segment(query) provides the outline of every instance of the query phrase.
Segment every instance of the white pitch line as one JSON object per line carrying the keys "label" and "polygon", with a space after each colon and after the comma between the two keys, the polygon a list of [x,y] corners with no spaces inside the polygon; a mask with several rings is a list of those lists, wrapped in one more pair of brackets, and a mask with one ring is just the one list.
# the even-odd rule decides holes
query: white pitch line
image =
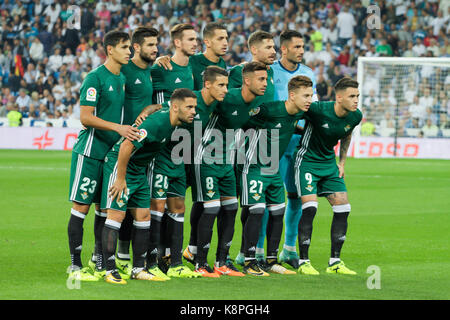
{"label": "white pitch line", "polygon": [[0,170],[31,170],[42,171],[44,170],[53,171],[57,170],[62,171],[69,171],[69,168],[53,167],[44,167],[26,166],[1,166],[0,164]]}

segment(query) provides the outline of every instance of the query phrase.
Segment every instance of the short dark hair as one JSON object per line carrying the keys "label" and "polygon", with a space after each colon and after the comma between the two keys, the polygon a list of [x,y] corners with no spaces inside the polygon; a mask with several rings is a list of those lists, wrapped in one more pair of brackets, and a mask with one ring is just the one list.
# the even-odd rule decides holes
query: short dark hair
{"label": "short dark hair", "polygon": [[260,31],[256,31],[251,34],[248,39],[248,48],[250,48],[254,45],[261,42],[265,39],[273,39],[273,35],[270,33],[265,31],[259,30]]}
{"label": "short dark hair", "polygon": [[293,38],[302,38],[303,40],[303,35],[299,32],[295,30],[288,30],[290,29],[283,31],[280,35],[280,46],[283,46],[285,42],[293,40],[291,39]]}
{"label": "short dark hair", "polygon": [[202,32],[203,38],[210,38],[214,36],[215,29],[216,30],[226,30],[227,32],[227,28],[225,24],[217,22],[210,22],[212,23],[208,23],[203,30],[203,34]]}
{"label": "short dark hair", "polygon": [[347,89],[348,88],[357,88],[359,87],[359,83],[355,80],[349,77],[345,77],[336,82],[335,87],[334,85],[335,92]]}
{"label": "short dark hair", "polygon": [[195,30],[194,26],[190,25],[192,24],[185,23],[181,23],[183,24],[177,24],[171,28],[170,33],[171,40],[173,41],[176,39],[177,39],[181,40],[183,35],[183,31],[188,30]]}
{"label": "short dark hair", "polygon": [[288,84],[288,91],[290,92],[293,90],[295,90],[301,87],[312,87],[313,85],[312,80],[308,77],[302,75],[298,75],[291,78]]}
{"label": "short dark hair", "polygon": [[124,41],[130,40],[130,37],[128,33],[118,30],[112,30],[108,32],[104,35],[103,42],[103,47],[107,55],[107,46],[111,46],[115,47],[116,46],[120,43]]}
{"label": "short dark hair", "polygon": [[253,62],[248,62],[244,64],[243,68],[242,73],[243,76],[247,74],[252,72],[264,70],[267,71],[267,67],[264,63],[255,61],[251,61]]}
{"label": "short dark hair", "polygon": [[203,74],[203,82],[207,81],[214,82],[218,76],[224,76],[228,77],[229,76],[228,72],[224,69],[220,67],[212,65],[207,67],[206,68]]}
{"label": "short dark hair", "polygon": [[174,90],[170,98],[170,101],[175,101],[175,100],[179,101],[183,101],[187,98],[193,98],[197,99],[197,97],[193,91],[189,89],[185,88],[179,88]]}
{"label": "short dark hair", "polygon": [[158,37],[159,33],[155,28],[149,27],[139,27],[133,32],[131,40],[131,44],[138,43],[136,44],[142,45],[146,37]]}

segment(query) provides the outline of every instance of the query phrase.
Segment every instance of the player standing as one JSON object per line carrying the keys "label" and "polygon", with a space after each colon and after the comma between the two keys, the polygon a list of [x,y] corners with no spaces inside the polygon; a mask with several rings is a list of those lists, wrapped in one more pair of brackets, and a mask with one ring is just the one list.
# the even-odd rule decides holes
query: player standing
{"label": "player standing", "polygon": [[[163,274],[169,271],[175,276],[181,275],[177,270],[182,270],[183,274],[190,274],[189,268],[183,268],[181,259],[182,243],[179,252],[171,252],[171,259],[170,264],[173,270],[168,270],[162,258],[165,254],[165,247],[178,247],[183,232],[185,205],[186,177],[184,163],[174,164],[172,160],[171,153],[176,143],[169,141],[149,166],[148,174],[151,191],[151,213],[153,221],[151,231],[150,246],[147,258],[147,265],[150,271],[162,277],[168,277]],[[156,64],[152,68],[152,74],[155,92],[153,101],[160,103],[167,101],[171,94],[178,88],[186,88],[192,90],[194,86],[194,80],[192,71],[188,58],[194,54],[197,46],[197,36],[193,26],[189,24],[177,24],[171,30],[171,38],[176,51],[170,59],[171,70],[167,70]],[[165,213],[166,202],[169,210]],[[174,242],[170,240],[174,237]],[[158,259],[160,263],[158,268]]]}
{"label": "player standing", "polygon": [[[253,112],[260,103],[259,96],[263,96],[267,86],[267,67],[263,63],[251,62],[244,65],[243,72],[243,83],[242,88],[230,89],[223,102],[219,103],[204,132],[202,142],[196,155],[195,164],[195,179],[193,183],[192,191],[198,202],[203,202],[204,209],[198,223],[196,266],[196,271],[207,277],[217,277],[222,274],[242,276],[227,258],[233,237],[235,217],[238,209],[236,190],[236,179],[231,159],[228,153],[230,147],[225,137],[228,129],[240,129],[248,120]],[[229,218],[223,222],[227,224],[218,232],[221,232],[214,269],[215,274],[208,264],[207,259],[215,219],[222,207],[224,215]],[[217,133],[221,134],[223,141],[215,137]]]}
{"label": "player standing", "polygon": [[[294,179],[294,162],[293,154],[300,139],[300,135],[294,133],[286,151],[280,161],[280,170],[285,186],[287,193],[287,204],[285,216],[285,239],[282,252],[279,257],[281,262],[287,263],[298,270],[298,258],[296,246],[298,227],[299,221],[301,217],[301,201],[297,194]],[[317,101],[315,74],[310,68],[300,63],[302,62],[304,51],[304,41],[301,33],[294,30],[286,30],[280,34],[281,59],[273,64],[275,89],[275,100],[285,100],[288,96],[287,84],[292,77],[299,75],[304,75],[311,79],[313,83],[313,101]],[[257,247],[257,251],[263,248],[266,227],[261,229],[260,238]],[[302,119],[298,126],[303,126],[304,122]]]}
{"label": "player standing", "polygon": [[[344,180],[344,168],[353,129],[359,124],[362,118],[362,112],[357,108],[359,96],[358,82],[350,78],[346,77],[338,81],[335,86],[336,101],[324,102],[315,102],[311,104],[309,111],[305,113],[306,125],[296,154],[295,171],[295,183],[302,202],[302,215],[298,228],[298,238],[300,251],[299,272],[303,274],[318,274],[317,270],[311,265],[308,253],[312,234],[313,220],[318,208],[317,196],[325,196],[333,209],[333,218],[331,228],[331,255],[326,273],[357,274],[345,266],[344,262],[340,260],[340,254],[346,235],[348,224],[347,220],[351,208],[348,200],[347,191]],[[334,148],[340,139],[340,146],[339,163],[336,164]]]}
{"label": "player standing", "polygon": [[[100,189],[102,182],[102,172],[104,157],[111,147],[121,136],[131,140],[139,139],[138,130],[130,126],[121,124],[123,113],[124,91],[125,80],[120,71],[122,66],[128,63],[130,53],[130,41],[128,33],[117,31],[110,31],[104,37],[103,44],[107,57],[105,63],[92,71],[86,76],[80,89],[80,120],[85,128],[81,131],[73,149],[70,178],[70,200],[73,204],[68,227],[69,248],[72,262],[69,277],[83,281],[95,281],[99,279],[90,274],[87,269],[82,267],[81,256],[83,233],[83,223],[92,203],[100,203]],[[95,234],[100,229],[98,219],[94,226]],[[99,206],[96,204],[96,211],[99,212]]]}
{"label": "player standing", "polygon": [[286,149],[292,136],[296,129],[298,120],[302,119],[304,112],[308,111],[313,96],[312,82],[307,76],[295,76],[288,83],[289,96],[287,101],[265,102],[260,108],[257,113],[249,122],[248,126],[259,128],[249,140],[244,166],[238,165],[241,180],[240,188],[243,228],[243,251],[245,255],[244,271],[249,274],[257,276],[268,276],[266,272],[260,269],[260,265],[255,258],[256,247],[263,216],[267,206],[269,213],[269,221],[267,231],[268,240],[266,265],[269,271],[281,274],[295,274],[295,272],[286,269],[278,263],[277,254],[283,228],[283,218],[285,207],[285,191],[279,169],[279,160]]}

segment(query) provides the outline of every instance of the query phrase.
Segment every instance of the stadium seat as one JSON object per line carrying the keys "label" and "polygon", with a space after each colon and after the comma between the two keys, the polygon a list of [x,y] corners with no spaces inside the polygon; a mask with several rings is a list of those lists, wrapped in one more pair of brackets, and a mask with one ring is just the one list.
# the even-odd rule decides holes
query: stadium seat
{"label": "stadium seat", "polygon": [[450,129],[442,129],[442,133],[443,137],[448,138],[450,138]]}
{"label": "stadium seat", "polygon": [[22,126],[25,127],[29,127],[31,126],[31,122],[32,118],[23,118],[22,121]]}
{"label": "stadium seat", "polygon": [[33,127],[45,127],[46,125],[46,121],[42,120],[31,120],[30,126],[31,125]]}
{"label": "stadium seat", "polygon": [[380,130],[380,136],[385,137],[389,137],[395,133],[395,128],[383,128],[381,129]]}
{"label": "stadium seat", "polygon": [[418,128],[407,128],[406,130],[407,136],[412,137],[418,137],[418,135],[420,131],[420,129]]}
{"label": "stadium seat", "polygon": [[0,126],[6,127],[4,126],[9,126],[8,120],[9,119],[5,117],[1,117],[0,120]]}

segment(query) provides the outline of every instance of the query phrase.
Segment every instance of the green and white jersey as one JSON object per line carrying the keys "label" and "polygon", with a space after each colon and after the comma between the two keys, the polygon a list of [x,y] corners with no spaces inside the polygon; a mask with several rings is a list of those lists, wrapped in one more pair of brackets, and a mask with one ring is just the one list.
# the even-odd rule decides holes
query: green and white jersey
{"label": "green and white jersey", "polygon": [[128,64],[123,66],[121,70],[126,79],[125,90],[124,115],[123,124],[132,125],[138,116],[145,107],[152,104],[153,88],[151,73],[151,67],[149,66],[145,69],[138,67],[131,59]]}
{"label": "green and white jersey", "polygon": [[153,102],[156,103],[161,104],[166,101],[170,100],[171,95],[175,89],[182,88],[194,89],[194,82],[193,73],[190,63],[186,66],[181,66],[175,63],[171,59],[172,70],[166,70],[162,67],[155,64],[151,67],[151,74],[153,81],[153,88],[154,92],[153,97]]}
{"label": "green and white jersey", "polygon": [[224,61],[222,57],[219,57],[219,61],[216,63],[211,61],[205,57],[203,53],[199,53],[190,57],[189,62],[192,68],[194,79],[194,90],[201,90],[203,87],[203,75],[205,68],[212,65],[220,67],[226,70],[227,68],[226,62]]}
{"label": "green and white jersey", "polygon": [[[291,138],[295,131],[298,120],[305,118],[303,110],[293,115],[286,111],[285,101],[275,101],[273,102],[266,102],[260,106],[258,112],[246,125],[246,127],[258,129],[246,146],[246,157],[242,172],[247,173],[250,167],[267,168],[272,167],[277,169],[269,174],[276,174],[278,171],[278,162],[282,157],[288,146]],[[275,154],[271,153],[278,152]]]}
{"label": "green and white jersey", "polygon": [[[195,141],[194,142],[195,137],[198,139],[197,144],[199,145],[202,138],[202,134],[210,118],[212,113],[215,109],[218,102],[214,101],[211,105],[206,105],[201,94],[201,91],[194,91],[197,97],[197,101],[196,114],[192,123],[184,123],[176,128],[176,130],[187,130],[189,133],[191,141],[191,162],[193,160]],[[172,150],[176,144],[177,144],[184,140],[178,141],[169,141],[165,144],[163,148],[156,158],[160,168],[162,163],[167,170],[175,170],[178,166],[183,164],[175,165],[173,162],[172,155],[171,157]],[[169,109],[170,103],[166,102],[162,105],[164,109]],[[196,133],[194,128],[198,125],[201,131]],[[195,136],[197,133],[197,137]],[[179,156],[183,156],[182,154]]]}
{"label": "green and white jersey", "polygon": [[338,117],[334,109],[335,101],[318,101],[312,103],[308,111],[305,115],[306,122],[303,135],[297,148],[297,165],[300,165],[302,160],[312,162],[327,163],[336,162],[334,148],[337,144],[339,140],[349,135],[352,131],[360,122],[362,118],[362,114],[360,110],[348,113],[346,117]]}
{"label": "green and white jersey", "polygon": [[[89,73],[84,80],[80,89],[80,106],[91,106],[95,108],[94,115],[103,120],[115,123],[121,124],[123,119],[123,108],[125,92],[125,76],[121,73],[118,75],[112,74],[103,64]],[[99,160],[103,160],[106,154],[115,142],[120,138],[119,134],[113,131],[99,130],[89,127],[80,131],[77,141],[74,146],[73,151],[76,153]]]}
{"label": "green and white jersey", "polygon": [[[142,168],[146,168],[151,161],[156,157],[170,137],[175,127],[172,126],[170,122],[170,114],[168,109],[160,109],[146,118],[142,124],[138,127],[141,139],[132,141],[135,148],[129,161],[128,165],[135,173],[143,170]],[[120,148],[121,145],[125,139],[121,138],[112,148],[107,155],[107,161],[117,161]]]}
{"label": "green and white jersey", "polygon": [[[227,130],[230,129],[236,130],[242,128],[252,115],[256,113],[261,102],[260,97],[257,97],[249,103],[244,102],[240,88],[234,88],[229,90],[223,101],[217,104],[216,108],[209,121],[203,135],[202,144],[196,156],[196,164],[202,159],[212,163],[220,158],[223,163],[234,163],[234,155],[232,151],[228,155],[230,157],[227,162],[227,150],[235,147],[233,137],[227,136]],[[218,138],[222,138],[222,150],[221,154],[217,153],[217,143],[212,145]],[[220,133],[221,137],[216,136],[216,133]]]}
{"label": "green and white jersey", "polygon": [[[230,70],[229,75],[229,79],[228,88],[241,88],[243,82],[242,75],[242,71],[245,64],[240,64],[235,66]],[[265,102],[270,102],[274,101],[275,89],[273,77],[274,73],[272,68],[270,66],[267,70],[268,75],[266,91],[265,92],[262,100]]]}

